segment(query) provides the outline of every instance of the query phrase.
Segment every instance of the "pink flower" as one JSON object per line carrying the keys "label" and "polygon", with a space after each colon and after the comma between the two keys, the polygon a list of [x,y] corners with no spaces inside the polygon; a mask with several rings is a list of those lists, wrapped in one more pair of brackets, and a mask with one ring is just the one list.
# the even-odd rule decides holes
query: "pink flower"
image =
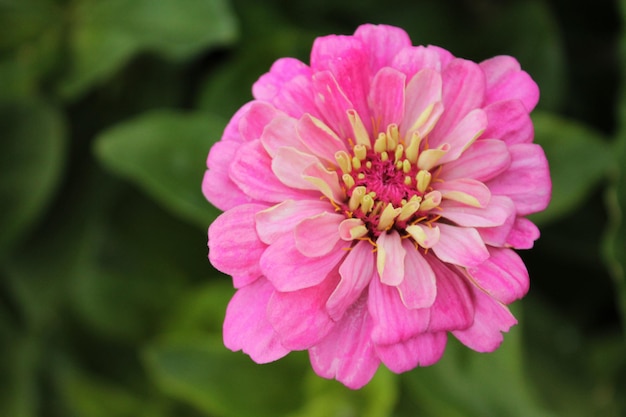
{"label": "pink flower", "polygon": [[253,85],[254,100],[241,108],[228,124],[222,138],[210,151],[202,189],[208,201],[225,211],[209,228],[209,259],[216,268],[232,276],[236,292],[227,309],[224,330],[224,344],[233,351],[242,350],[258,363],[275,361],[293,350],[308,350],[313,370],[322,377],[335,378],[351,388],[359,388],[371,379],[381,362],[395,373],[436,363],[442,356],[449,333],[477,352],[493,351],[502,343],[504,333],[517,322],[506,305],[525,295],[530,283],[525,265],[513,249],[530,249],[540,232],[525,216],[544,209],[549,203],[551,187],[547,161],[541,148],[532,142],[534,133],[529,113],[538,102],[538,87],[514,58],[500,55],[479,64],[459,58],[436,46],[412,46],[407,34],[396,27],[363,25],[351,36],[318,37],[313,46],[310,66],[291,58],[280,59]]}

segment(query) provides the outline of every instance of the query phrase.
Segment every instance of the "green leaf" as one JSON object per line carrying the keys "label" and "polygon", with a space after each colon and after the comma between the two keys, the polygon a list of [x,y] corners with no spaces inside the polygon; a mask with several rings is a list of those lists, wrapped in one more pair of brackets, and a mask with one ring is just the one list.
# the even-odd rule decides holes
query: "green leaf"
{"label": "green leaf", "polygon": [[72,58],[69,73],[61,88],[63,94],[72,97],[80,93],[93,84],[111,76],[134,54],[141,51],[151,51],[172,60],[184,60],[207,48],[228,44],[235,40],[237,30],[235,18],[225,0],[162,0],[157,2],[150,0],[83,0],[78,2],[74,17],[76,24],[70,38]]}
{"label": "green leaf", "polygon": [[195,338],[188,337],[184,339],[161,341],[147,348],[144,352],[145,365],[159,387],[166,393],[196,407],[211,416],[230,417],[275,417],[283,415],[293,410],[301,403],[302,385],[305,370],[303,354],[294,353],[274,363],[260,365],[255,363],[247,356],[226,350],[219,337]]}
{"label": "green leaf", "polygon": [[201,192],[201,185],[206,166],[206,158],[211,145],[221,137],[225,123],[218,119],[205,114],[184,114],[171,111],[154,111],[127,122],[117,125],[101,134],[96,141],[96,153],[102,163],[117,174],[133,182],[159,201],[174,213],[203,227],[207,227],[220,212],[206,201]]}
{"label": "green leaf", "polygon": [[601,134],[579,123],[562,118],[552,114],[537,112],[532,115],[535,126],[535,142],[542,146],[549,162],[552,181],[552,199],[549,206],[545,211],[532,216],[533,221],[542,224],[558,219],[572,212],[577,206],[587,203],[594,190],[607,175],[614,162],[614,157],[607,141]]}
{"label": "green leaf", "polygon": [[0,215],[0,256],[24,234],[30,229],[46,207],[54,193],[62,171],[65,159],[65,131],[63,119],[56,109],[38,101],[0,102],[0,130],[2,137],[0,144]]}

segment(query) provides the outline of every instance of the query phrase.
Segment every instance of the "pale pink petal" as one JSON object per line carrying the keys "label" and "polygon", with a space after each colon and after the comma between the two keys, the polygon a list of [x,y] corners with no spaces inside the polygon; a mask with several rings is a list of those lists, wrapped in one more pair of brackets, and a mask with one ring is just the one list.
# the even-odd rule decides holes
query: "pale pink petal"
{"label": "pale pink petal", "polygon": [[435,190],[440,192],[443,198],[456,201],[474,207],[484,207],[488,204],[492,194],[489,188],[482,182],[468,178],[462,178],[458,179],[448,180],[441,182],[434,182],[432,185]]}
{"label": "pale pink petal", "polygon": [[229,166],[241,145],[234,141],[220,141],[213,145],[209,154],[207,164],[209,168],[205,173],[202,184],[202,192],[209,202],[221,210],[227,210],[241,204],[253,202],[252,198],[244,193],[230,178],[228,174]]}
{"label": "pale pink petal", "polygon": [[326,311],[325,306],[329,296],[337,284],[339,277],[338,273],[334,270],[318,285],[312,287],[290,292],[283,292],[275,291],[268,303],[267,308],[268,319],[278,334],[282,345],[291,350],[299,350],[308,349],[321,340],[333,327],[335,323]]}
{"label": "pale pink petal", "polygon": [[275,157],[278,150],[283,147],[288,147],[296,149],[300,151],[306,151],[306,149],[299,140],[296,134],[296,119],[286,116],[274,118],[271,122],[267,124],[260,138],[264,148],[271,157]]}
{"label": "pale pink petal", "polygon": [[271,166],[272,170],[276,177],[285,185],[291,188],[303,190],[315,190],[316,187],[306,180],[303,174],[306,168],[320,161],[316,157],[308,153],[302,152],[294,148],[286,147],[277,149],[275,157],[272,159]]}
{"label": "pale pink petal", "polygon": [[531,249],[533,246],[535,241],[539,238],[540,234],[539,230],[533,222],[523,217],[517,217],[509,234],[506,240],[507,244],[516,249]]}
{"label": "pale pink petal", "polygon": [[256,230],[260,238],[264,243],[269,244],[275,242],[278,238],[287,233],[292,233],[296,225],[306,218],[314,216],[324,212],[334,212],[334,208],[326,201],[317,200],[287,200],[281,203],[261,211],[256,214]]}
{"label": "pale pink petal", "polygon": [[489,257],[489,253],[476,229],[472,228],[454,226],[442,223],[438,223],[440,230],[440,238],[437,244],[431,249],[438,258],[444,262],[466,267],[476,266],[479,265]]}
{"label": "pale pink petal", "polygon": [[344,215],[334,213],[324,212],[303,220],[296,226],[294,232],[296,248],[304,255],[310,257],[319,257],[327,254],[332,250],[340,240],[339,231],[339,224],[345,219]]}
{"label": "pale pink petal", "polygon": [[437,259],[431,256],[426,257],[437,278],[437,293],[435,301],[430,309],[431,316],[428,328],[429,332],[447,331],[468,328],[473,322],[474,318],[474,305],[467,278],[460,274],[458,270],[450,268]]}
{"label": "pale pink petal", "polygon": [[310,76],[311,72],[310,68],[302,62],[294,58],[281,58],[274,62],[269,72],[261,76],[257,82],[253,85],[252,90],[254,97],[257,99],[270,102],[275,98],[287,82],[300,75]]}
{"label": "pale pink petal", "polygon": [[483,182],[496,176],[508,169],[511,162],[511,158],[506,144],[500,140],[490,139],[480,139],[475,142],[463,153],[462,157],[454,161],[449,162],[442,166],[440,177],[446,180],[468,178]]}
{"label": "pale pink petal", "polygon": [[337,202],[344,201],[346,195],[343,187],[340,185],[338,176],[336,170],[330,170],[325,167],[319,162],[306,167],[303,171],[303,177],[325,196],[331,200]]}
{"label": "pale pink petal", "polygon": [[551,195],[551,182],[549,174],[548,162],[542,148],[535,144],[517,144],[509,147],[512,160],[511,165],[507,171],[491,180],[487,184],[493,194],[507,195],[516,203],[518,215],[528,215],[545,209],[548,205]]}
{"label": "pale pink petal", "polygon": [[300,75],[295,77],[286,83],[273,100],[274,107],[282,110],[291,117],[298,118],[304,114],[308,113],[316,117],[321,117],[314,100],[315,94],[312,79],[312,75]]}
{"label": "pale pink petal", "polygon": [[475,307],[474,320],[473,325],[464,330],[458,330],[452,332],[455,337],[465,345],[479,352],[489,352],[493,351],[499,347],[503,339],[502,332],[506,332],[518,322],[507,307],[479,289],[472,286],[472,290],[474,294],[474,303]]}
{"label": "pale pink petal", "polygon": [[445,164],[449,162],[457,160],[463,153],[483,132],[487,125],[487,119],[483,109],[474,109],[468,113],[463,119],[443,137],[440,137],[439,140],[435,140],[435,136],[429,141],[429,145],[433,148],[437,148],[445,144],[449,144],[449,151],[444,154],[439,161],[439,164]]}
{"label": "pale pink petal", "polygon": [[485,89],[485,77],[483,72],[478,65],[473,62],[457,58],[447,65],[442,72],[443,102],[445,110],[437,124],[432,131],[430,137],[434,139],[444,137],[473,109],[480,108],[483,101]]}
{"label": "pale pink petal", "polygon": [[404,260],[406,251],[402,244],[402,240],[399,234],[396,230],[392,230],[381,234],[376,241],[377,247],[377,270],[382,283],[392,286],[396,286],[400,284],[404,277]]}
{"label": "pale pink petal", "polygon": [[503,248],[489,248],[490,256],[484,263],[476,267],[468,268],[468,272],[477,285],[494,298],[503,303],[508,304],[523,297],[528,292],[529,286],[529,277],[528,272],[522,260],[517,253],[511,249]]}
{"label": "pale pink petal", "polygon": [[522,101],[525,107],[529,112],[534,109],[539,99],[539,90],[537,85],[527,73],[521,70],[518,62],[515,58],[508,56],[498,56],[484,61],[479,65],[485,74],[487,82],[487,90],[484,104],[485,106],[498,101],[505,100],[518,99]]}
{"label": "pale pink petal", "polygon": [[[493,227],[476,227],[485,244],[498,247],[506,246],[507,240],[514,225],[516,217],[515,206],[510,198],[502,196],[493,196],[491,201],[502,201],[505,205],[509,207],[509,214],[505,220],[501,225]],[[505,200],[509,200],[506,203]]]}
{"label": "pale pink petal", "polygon": [[238,124],[238,128],[242,139],[247,142],[259,139],[262,135],[264,129],[274,118],[284,116],[284,113],[267,103],[259,101],[254,101],[250,103],[247,111],[241,117]]}
{"label": "pale pink petal", "polygon": [[335,290],[330,296],[326,305],[326,309],[333,320],[338,321],[350,306],[358,300],[364,290],[369,284],[374,274],[374,255],[372,252],[373,247],[369,242],[361,241],[352,248],[339,268],[339,272],[341,279]]}
{"label": "pale pink petal", "polygon": [[376,131],[384,131],[389,124],[393,124],[400,125],[403,119],[405,104],[405,86],[406,76],[402,73],[389,67],[385,67],[378,72],[373,79],[369,96],[369,105],[372,110],[373,117],[375,122]]}
{"label": "pale pink petal", "polygon": [[[404,117],[400,126],[400,134],[408,140],[414,131],[419,131],[422,137],[432,128],[432,122],[427,128],[423,128],[429,118],[434,109],[435,103],[441,102],[442,96],[442,79],[440,73],[430,69],[423,69],[410,79],[406,89]],[[435,113],[437,119],[440,115]]]}
{"label": "pale pink petal", "polygon": [[448,57],[442,57],[440,49],[432,46],[425,47],[423,46],[409,46],[404,48],[395,55],[392,60],[390,66],[404,73],[409,78],[425,68],[433,69],[438,72],[449,62]]}
{"label": "pale pink petal", "polygon": [[238,288],[248,284],[262,275],[259,263],[260,257],[267,247],[259,238],[255,229],[255,214],[268,206],[257,204],[244,204],[231,209],[221,214],[209,227],[208,234],[209,259],[215,268],[234,277],[234,285]]}
{"label": "pale pink petal", "polygon": [[250,101],[245,104],[235,113],[226,126],[222,136],[221,141],[233,141],[239,143],[243,142],[239,129],[239,123],[241,118],[248,112],[250,108],[257,101]]}
{"label": "pale pink petal", "polygon": [[266,363],[274,361],[288,354],[290,350],[285,348],[279,341],[278,336],[269,322],[266,316],[267,303],[273,292],[273,288],[268,281],[262,278],[238,290],[230,301],[226,310],[226,314],[223,326],[223,337],[225,346],[234,351],[241,350],[252,358],[256,363]]}
{"label": "pale pink petal", "polygon": [[440,214],[445,218],[455,223],[460,226],[469,227],[493,227],[503,225],[509,219],[515,218],[515,206],[510,198],[501,196],[493,196],[485,207],[473,207],[451,200],[444,200],[440,205],[442,210]]}
{"label": "pale pink petal", "polygon": [[527,109],[521,101],[516,99],[495,102],[484,108],[488,121],[488,126],[482,136],[486,138],[492,138],[501,140],[510,145],[518,143],[529,143],[533,141],[534,135],[534,128]]}
{"label": "pale pink petal", "polygon": [[404,48],[411,46],[411,41],[408,35],[403,29],[386,25],[378,25],[366,24],[358,27],[354,34],[356,38],[361,40],[364,45],[369,58],[369,66],[371,73],[375,73],[383,67],[387,66],[398,52]]}
{"label": "pale pink petal", "polygon": [[375,344],[391,344],[409,339],[427,330],[432,310],[428,309],[407,309],[403,303],[396,288],[383,284],[377,276],[374,276],[369,286],[368,308],[374,324],[371,337]]}
{"label": "pale pink petal", "polygon": [[413,369],[418,366],[429,366],[439,361],[443,355],[447,340],[447,336],[446,332],[438,332],[434,333],[424,333],[402,342],[386,345],[376,345],[376,351],[379,357],[388,369],[396,373],[402,373]]}
{"label": "pale pink petal", "polygon": [[355,108],[355,106],[341,89],[333,75],[328,71],[317,72],[313,76],[313,85],[315,92],[314,96],[316,105],[326,125],[342,138],[347,138],[351,136],[352,129],[347,116],[347,111]]}
{"label": "pale pink petal", "polygon": [[428,263],[421,254],[408,239],[405,239],[402,244],[406,252],[404,269],[405,275],[401,283],[397,286],[402,302],[408,309],[425,308],[431,307],[434,302],[437,293],[436,278],[432,269]]}
{"label": "pale pink petal", "polygon": [[[317,73],[313,76],[317,94],[321,92],[318,76],[321,73],[328,71],[332,74],[332,78],[336,80],[337,90],[342,91],[352,104],[352,108],[362,115],[366,115],[368,111],[367,96],[369,92],[370,74],[368,70],[370,58],[367,53],[367,49],[362,41],[355,37],[333,35],[317,38],[314,42],[311,54],[311,68]],[[371,127],[369,117],[364,122],[369,131]],[[345,111],[337,114],[345,116]],[[318,102],[318,108],[322,111]]]}
{"label": "pale pink petal", "polygon": [[370,337],[372,326],[372,322],[367,310],[366,297],[362,296],[343,316],[333,329],[321,342],[309,349],[309,355],[312,367],[317,374],[325,378],[335,378],[348,387],[354,389],[360,388],[369,382],[375,373],[380,363]]}
{"label": "pale pink petal", "polygon": [[297,138],[300,142],[309,152],[330,162],[335,164],[335,153],[341,150],[347,151],[348,150],[344,142],[327,126],[320,120],[308,114],[304,114],[297,122]]}
{"label": "pale pink petal", "polygon": [[296,248],[295,239],[292,234],[285,234],[268,247],[260,258],[261,271],[275,287],[279,291],[293,291],[314,286],[320,284],[347,254],[345,248],[349,247],[349,243],[340,240],[330,253],[324,256],[316,257],[308,257],[304,255]]}
{"label": "pale pink petal", "polygon": [[281,182],[272,171],[272,161],[259,140],[255,140],[242,145],[235,156],[229,168],[229,175],[233,182],[247,195],[252,198],[273,203],[277,203],[289,199],[317,198],[320,195],[316,192],[299,190],[288,187]]}

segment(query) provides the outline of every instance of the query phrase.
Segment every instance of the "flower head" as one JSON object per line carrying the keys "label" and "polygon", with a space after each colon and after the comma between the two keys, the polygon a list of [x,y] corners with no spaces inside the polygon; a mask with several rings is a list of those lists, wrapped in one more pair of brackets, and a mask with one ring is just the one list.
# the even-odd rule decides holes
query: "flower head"
{"label": "flower head", "polygon": [[493,351],[516,320],[505,305],[525,295],[529,286],[527,269],[514,250],[530,248],[539,235],[537,227],[524,216],[544,209],[549,202],[551,187],[547,162],[541,147],[532,143],[534,132],[529,113],[538,102],[538,87],[515,59],[502,55],[477,64],[454,56],[437,46],[413,46],[404,30],[388,26],[363,25],[351,36],[318,37],[313,46],[310,66],[291,58],[280,59],[252,86],[255,99],[242,107],[231,119],[221,140],[210,150],[202,189],[208,201],[225,211],[209,228],[209,258],[216,268],[232,276],[236,292],[227,309],[224,327],[224,342],[231,350],[242,350],[258,363],[275,361],[293,350],[308,350],[312,367],[322,377],[335,378],[354,389],[368,383],[381,362],[395,373],[438,362],[443,353],[449,333],[477,352]]}

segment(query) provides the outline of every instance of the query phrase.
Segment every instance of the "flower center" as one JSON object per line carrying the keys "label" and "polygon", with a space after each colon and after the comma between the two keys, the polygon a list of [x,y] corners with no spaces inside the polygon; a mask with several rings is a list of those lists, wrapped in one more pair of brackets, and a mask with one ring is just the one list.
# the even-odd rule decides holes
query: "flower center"
{"label": "flower center", "polygon": [[425,222],[429,224],[439,218],[437,210],[442,198],[441,193],[433,189],[432,183],[437,180],[437,162],[447,150],[427,149],[418,135],[413,135],[408,143],[400,138],[397,125],[391,123],[385,132],[379,133],[373,144],[363,131],[355,130],[356,143],[352,148],[352,152],[340,151],[336,153],[335,157],[341,172],[341,177],[348,200],[337,205],[350,218],[360,219],[365,227],[362,231],[363,237],[375,238],[384,232],[394,228],[412,235],[411,231],[417,223]]}

